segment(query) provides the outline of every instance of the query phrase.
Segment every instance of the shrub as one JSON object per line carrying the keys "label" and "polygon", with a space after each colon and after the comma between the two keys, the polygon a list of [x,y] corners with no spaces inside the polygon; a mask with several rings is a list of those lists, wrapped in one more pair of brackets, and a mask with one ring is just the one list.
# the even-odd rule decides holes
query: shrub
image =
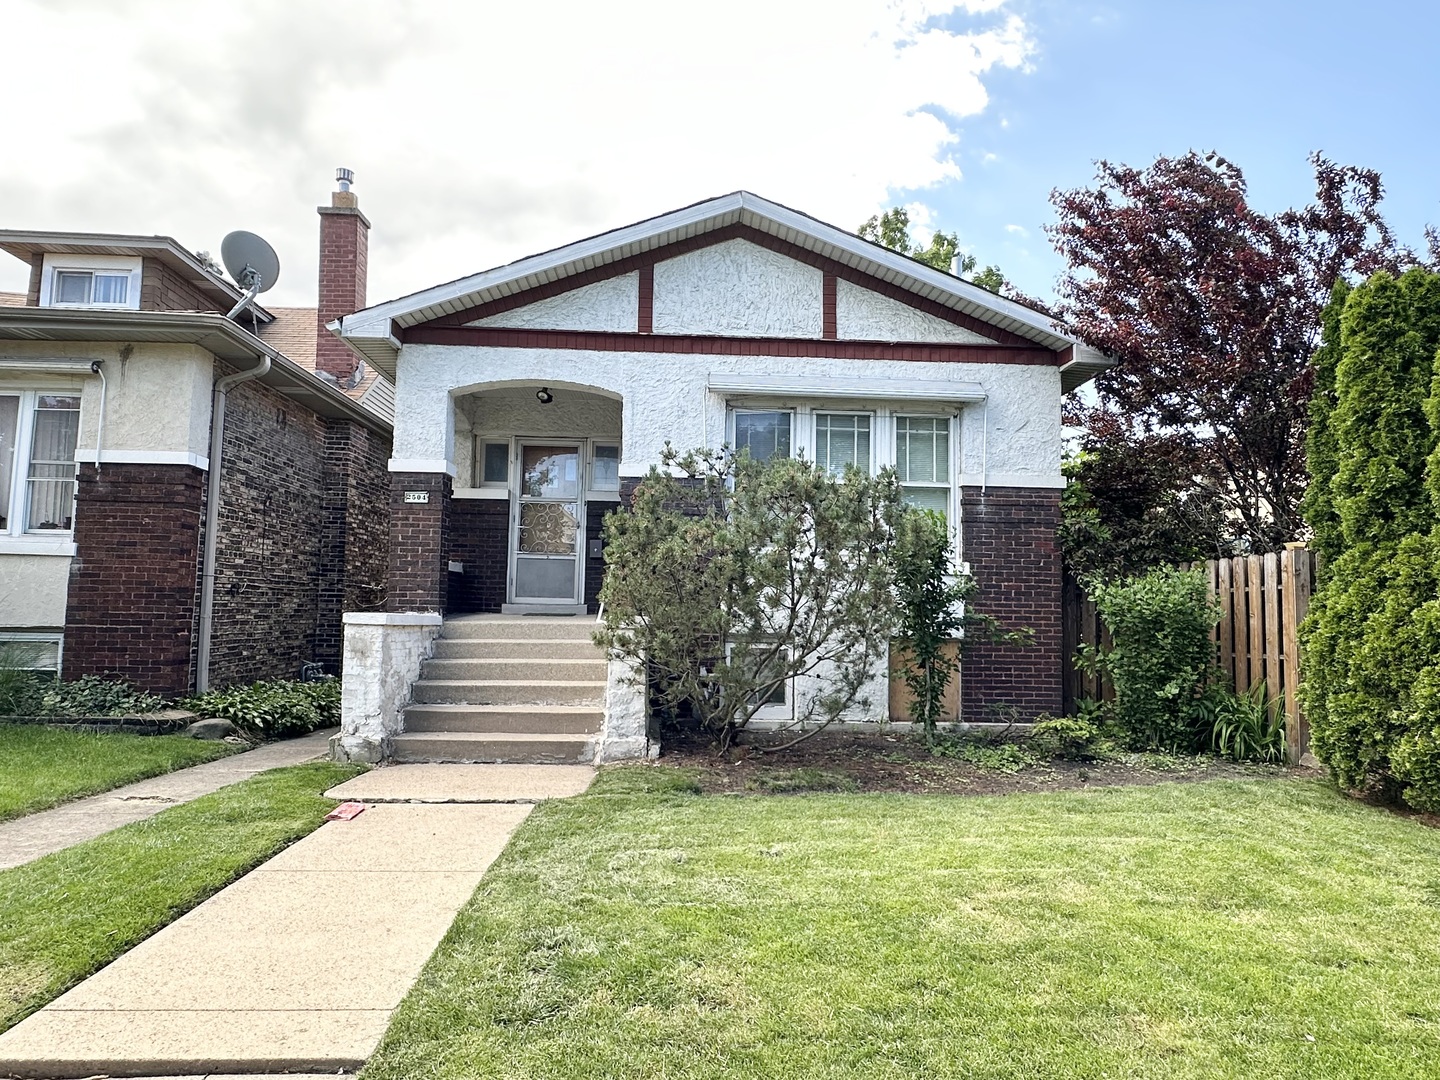
{"label": "shrub", "polygon": [[158,711],[167,706],[164,698],[137,689],[122,678],[93,675],[87,675],[71,681],[55,681],[46,687],[40,697],[38,715],[50,717],[118,717]]}
{"label": "shrub", "polygon": [[260,739],[274,739],[300,735],[339,724],[340,714],[340,683],[332,677],[316,681],[270,680],[208,692],[188,699],[185,706],[203,717],[227,719],[246,734]]}
{"label": "shrub", "polygon": [[1221,613],[1200,572],[1162,568],[1138,577],[1092,584],[1091,589],[1099,614],[1111,632],[1113,644],[1108,652],[1085,658],[1105,671],[1116,693],[1110,713],[1120,739],[1132,748],[1190,752],[1200,749],[1209,735],[1200,701],[1205,687],[1215,672],[1215,649],[1210,637]]}
{"label": "shrub", "polygon": [[1031,730],[1029,746],[1039,755],[1064,759],[1086,761],[1102,756],[1102,731],[1093,723],[1083,718],[1066,717],[1038,719]]}

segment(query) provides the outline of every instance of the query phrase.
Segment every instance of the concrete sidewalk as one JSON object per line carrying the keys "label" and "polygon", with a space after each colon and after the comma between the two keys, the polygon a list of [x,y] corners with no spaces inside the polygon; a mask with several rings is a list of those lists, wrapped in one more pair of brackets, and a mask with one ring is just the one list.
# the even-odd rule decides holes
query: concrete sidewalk
{"label": "concrete sidewalk", "polygon": [[[0,1037],[0,1074],[63,1080],[100,1075],[123,1077],[354,1071],[376,1048],[393,1012],[481,877],[534,806],[516,802],[436,803],[409,801],[371,805],[354,820],[326,824]],[[421,800],[458,787],[483,788],[485,765],[453,765],[405,783],[407,765],[372,771],[392,795]],[[584,790],[594,773],[586,768],[566,771],[566,794]],[[560,791],[553,777],[544,787]]]}
{"label": "concrete sidewalk", "polygon": [[265,771],[321,758],[328,753],[328,741],[335,728],[293,739],[276,742],[210,762],[185,768],[0,824],[0,870],[11,868],[85,841]]}

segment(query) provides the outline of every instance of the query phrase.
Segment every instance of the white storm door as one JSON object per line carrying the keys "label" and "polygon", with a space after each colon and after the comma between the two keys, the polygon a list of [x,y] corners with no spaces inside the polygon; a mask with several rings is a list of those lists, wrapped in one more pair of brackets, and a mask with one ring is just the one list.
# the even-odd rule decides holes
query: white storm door
{"label": "white storm door", "polygon": [[582,474],[583,466],[582,446],[577,443],[521,443],[519,447],[519,487],[511,546],[513,556],[511,601],[517,603],[551,603],[572,605],[580,603],[579,546],[584,518]]}

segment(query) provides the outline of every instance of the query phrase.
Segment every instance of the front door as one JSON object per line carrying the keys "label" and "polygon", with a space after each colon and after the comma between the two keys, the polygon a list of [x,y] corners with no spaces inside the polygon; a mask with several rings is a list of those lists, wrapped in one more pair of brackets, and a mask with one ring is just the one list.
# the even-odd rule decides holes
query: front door
{"label": "front door", "polygon": [[584,519],[581,446],[577,443],[549,442],[522,442],[519,447],[520,471],[512,534],[511,603],[575,605],[581,602],[580,551]]}

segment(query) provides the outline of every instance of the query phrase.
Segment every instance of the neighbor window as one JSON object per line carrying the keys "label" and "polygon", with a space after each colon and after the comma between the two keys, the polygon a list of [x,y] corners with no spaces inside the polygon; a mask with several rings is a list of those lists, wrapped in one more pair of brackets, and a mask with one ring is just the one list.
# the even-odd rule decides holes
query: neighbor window
{"label": "neighbor window", "polygon": [[762,462],[774,458],[788,458],[791,454],[792,413],[786,411],[736,411],[734,415],[734,447],[736,451],[748,450],[752,458]]}
{"label": "neighbor window", "polygon": [[128,306],[129,296],[130,274],[126,272],[118,272],[62,269],[56,270],[51,299],[52,304],[61,305],[114,306]]}
{"label": "neighbor window", "polygon": [[58,674],[61,666],[62,636],[52,634],[16,633],[0,635],[0,661],[7,669],[31,671],[43,674]]}
{"label": "neighbor window", "polygon": [[15,535],[72,531],[76,480],[75,454],[78,436],[80,400],[79,395],[26,392],[0,395],[0,534]]}
{"label": "neighbor window", "polygon": [[868,474],[871,466],[871,417],[864,414],[816,413],[815,418],[815,450],[816,462],[822,469],[836,476],[842,475],[848,466],[853,465]]}
{"label": "neighbor window", "polygon": [[509,442],[485,442],[482,446],[482,465],[481,486],[509,486]]}
{"label": "neighbor window", "polygon": [[949,463],[950,457],[950,427],[948,417],[905,417],[896,417],[896,467],[904,501],[909,505],[938,512],[943,516],[948,513],[950,485]]}

